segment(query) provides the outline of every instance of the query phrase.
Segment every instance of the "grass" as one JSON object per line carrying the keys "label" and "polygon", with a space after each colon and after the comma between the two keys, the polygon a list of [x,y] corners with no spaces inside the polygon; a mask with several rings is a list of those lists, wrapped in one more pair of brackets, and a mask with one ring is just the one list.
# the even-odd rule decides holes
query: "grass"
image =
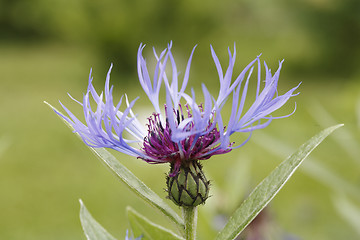
{"label": "grass", "polygon": [[[102,69],[103,64],[99,63],[95,54],[89,49],[52,44],[31,46],[0,44],[0,70],[1,76],[0,105],[2,112],[0,120],[1,144],[7,147],[1,148],[0,165],[0,239],[84,239],[78,216],[79,208],[78,198],[82,199],[94,217],[118,239],[123,239],[128,225],[125,214],[125,206],[130,205],[157,223],[169,226],[160,214],[146,205],[114,178],[87,149],[82,142],[78,140],[43,102],[45,100],[57,106],[58,98],[67,105],[76,107],[65,94],[70,91],[79,100],[86,87],[89,68],[94,67],[94,76],[101,87],[105,78],[106,69]],[[271,224],[282,232],[288,232],[303,239],[357,239],[357,233],[338,213],[333,204],[334,190],[310,176],[304,171],[299,171],[270,205]],[[204,163],[205,170],[213,181],[213,197],[208,200],[213,209],[206,206],[200,207],[199,220],[199,239],[210,239],[216,232],[207,228],[215,223],[208,217],[221,214],[226,216],[231,209],[224,206],[228,201],[231,206],[236,206],[242,195],[234,193],[238,188],[246,194],[279,163],[284,159],[259,146],[257,139],[262,137],[255,132],[253,138],[246,146],[223,157],[218,156]],[[291,118],[275,121],[262,132],[283,141],[295,149],[324,127],[309,113],[309,106],[317,102],[332,115],[337,123],[345,123],[345,128],[352,133],[356,141],[355,146],[359,146],[359,131],[355,114],[355,106],[360,86],[356,81],[344,83],[337,81],[322,83],[305,80],[301,87],[301,95],[296,98],[298,107],[297,112]],[[314,158],[348,183],[359,187],[359,165],[333,138],[324,142],[314,153]],[[161,196],[165,196],[165,174],[168,170],[166,166],[150,166],[143,162],[118,153],[114,153],[123,163]],[[244,177],[239,179],[246,183],[235,183],[226,178],[231,170],[229,166],[241,167],[240,161],[244,161]],[[128,92],[131,98],[140,93],[137,87],[128,90],[120,88],[122,93]],[[279,150],[285,155],[291,154],[278,145]],[[350,196],[358,206],[360,200]],[[232,171],[234,177],[238,171]],[[215,196],[215,191],[221,194]]]}

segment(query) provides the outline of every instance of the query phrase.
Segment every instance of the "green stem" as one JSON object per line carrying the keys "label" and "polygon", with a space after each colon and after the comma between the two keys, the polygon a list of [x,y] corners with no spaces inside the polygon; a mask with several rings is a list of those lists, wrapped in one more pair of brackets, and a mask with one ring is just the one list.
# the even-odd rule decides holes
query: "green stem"
{"label": "green stem", "polygon": [[182,209],[184,221],[185,223],[185,239],[188,240],[195,240],[196,238],[197,217],[197,207],[183,207]]}

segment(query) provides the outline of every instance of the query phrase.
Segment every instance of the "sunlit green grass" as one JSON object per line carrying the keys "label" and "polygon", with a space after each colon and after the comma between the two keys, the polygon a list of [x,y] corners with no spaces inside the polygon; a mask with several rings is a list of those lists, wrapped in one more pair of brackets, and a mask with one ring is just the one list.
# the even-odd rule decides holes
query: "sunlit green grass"
{"label": "sunlit green grass", "polygon": [[[69,99],[66,93],[70,92],[75,98],[80,99],[87,86],[89,70],[92,66],[96,84],[101,90],[107,69],[103,69],[104,64],[98,62],[97,56],[88,49],[79,47],[68,47],[54,44],[29,46],[2,44],[0,48],[0,70],[1,82],[0,105],[2,114],[0,120],[0,133],[8,146],[0,157],[0,239],[84,239],[78,217],[79,207],[78,198],[82,199],[94,217],[117,238],[123,239],[128,225],[125,214],[125,206],[130,205],[159,224],[168,224],[157,211],[146,205],[110,174],[75,135],[71,132],[43,102],[45,100],[58,107],[59,99],[76,112],[81,114],[81,109]],[[357,233],[337,214],[332,201],[337,192],[308,175],[300,169],[270,205],[269,209],[272,223],[279,229],[304,239],[357,239]],[[359,147],[359,131],[355,114],[355,105],[360,88],[355,79],[346,83],[340,81],[324,81],[316,84],[309,79],[299,79],[288,75],[280,80],[280,91],[285,91],[289,85],[285,82],[291,78],[291,82],[304,81],[300,89],[301,94],[296,98],[297,112],[289,118],[275,121],[262,132],[286,143],[295,149],[313,135],[323,128],[309,112],[315,103],[319,103],[340,123],[345,123],[345,128],[353,134]],[[247,145],[224,156],[217,156],[204,163],[204,168],[212,182],[214,195],[209,201],[215,213],[230,214],[230,207],[224,206],[229,190],[227,177],[231,169],[239,168],[238,173],[245,172],[243,181],[232,186],[233,191],[242,190],[246,194],[284,159],[274,155],[259,145],[257,139],[262,137],[254,131],[253,138]],[[318,161],[348,183],[360,188],[359,162],[351,158],[333,138],[329,138],[311,155]],[[114,153],[123,163],[161,196],[165,197],[165,175],[169,166],[151,165],[119,153]],[[214,232],[207,229],[206,222],[213,222],[206,216],[212,216],[208,207],[200,207],[199,226],[199,239],[210,239]],[[115,74],[111,81],[117,86],[116,94],[128,93],[131,99],[141,94],[135,75],[132,82],[123,87]],[[135,106],[145,118],[150,108],[143,107],[146,102],[146,95],[142,95],[139,104]],[[215,81],[208,86],[217,88],[216,75],[208,81]],[[294,100],[284,111],[291,112],[293,107]],[[214,68],[209,55],[205,60]],[[360,202],[356,197],[350,196],[356,203]],[[247,171],[242,171],[241,160]],[[202,74],[194,70],[197,77]],[[214,93],[217,89],[209,89]],[[289,155],[290,151],[282,154]],[[341,139],[346,142],[350,139]]]}

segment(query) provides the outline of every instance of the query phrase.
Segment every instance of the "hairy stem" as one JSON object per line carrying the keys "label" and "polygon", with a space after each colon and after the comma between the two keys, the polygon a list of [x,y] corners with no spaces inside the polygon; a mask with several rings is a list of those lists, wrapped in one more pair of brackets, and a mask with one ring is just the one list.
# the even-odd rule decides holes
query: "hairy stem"
{"label": "hairy stem", "polygon": [[184,221],[185,223],[185,239],[188,240],[195,240],[196,238],[197,217],[197,207],[183,207],[182,209]]}

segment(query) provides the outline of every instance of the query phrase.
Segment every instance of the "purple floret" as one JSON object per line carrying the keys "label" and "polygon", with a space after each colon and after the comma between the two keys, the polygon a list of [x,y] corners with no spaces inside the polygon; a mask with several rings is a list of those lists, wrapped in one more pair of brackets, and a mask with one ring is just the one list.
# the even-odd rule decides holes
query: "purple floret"
{"label": "purple floret", "polygon": [[[282,107],[294,94],[299,85],[280,96],[277,89],[282,62],[273,76],[264,61],[265,75],[262,79],[260,56],[249,63],[233,81],[233,73],[236,55],[235,45],[233,55],[229,49],[229,64],[224,75],[219,59],[211,46],[211,51],[219,77],[220,87],[217,100],[211,95],[204,84],[202,85],[203,103],[196,102],[195,91],[191,88],[191,95],[185,92],[189,79],[191,62],[195,47],[192,51],[186,67],[180,89],[176,63],[171,52],[172,43],[159,55],[154,51],[156,62],[153,78],[151,79],[145,59],[142,54],[145,45],[140,44],[137,57],[137,67],[140,84],[154,108],[148,119],[147,129],[142,125],[133,111],[136,99],[130,102],[125,94],[115,106],[113,98],[113,88],[110,84],[110,75],[112,64],[107,75],[104,92],[98,94],[93,86],[90,72],[88,88],[82,102],[76,101],[83,107],[85,123],[81,121],[63,105],[62,105],[68,116],[56,112],[69,122],[87,145],[98,148],[102,147],[110,148],[141,159],[149,163],[169,163],[175,168],[171,175],[176,175],[180,167],[188,162],[208,159],[214,155],[227,153],[245,144],[250,138],[252,131],[268,126],[273,119],[287,117],[294,113],[278,117],[270,116],[273,112]],[[245,104],[250,80],[255,63],[257,63],[257,85],[253,103]],[[249,134],[247,139],[240,143],[233,143],[229,137],[235,133]],[[221,112],[228,101],[231,105],[231,113],[226,125]],[[166,100],[164,104],[159,103],[161,86],[165,86]],[[169,62],[172,69],[171,80],[167,75],[165,70]],[[96,107],[92,108],[90,102],[95,103]]]}

